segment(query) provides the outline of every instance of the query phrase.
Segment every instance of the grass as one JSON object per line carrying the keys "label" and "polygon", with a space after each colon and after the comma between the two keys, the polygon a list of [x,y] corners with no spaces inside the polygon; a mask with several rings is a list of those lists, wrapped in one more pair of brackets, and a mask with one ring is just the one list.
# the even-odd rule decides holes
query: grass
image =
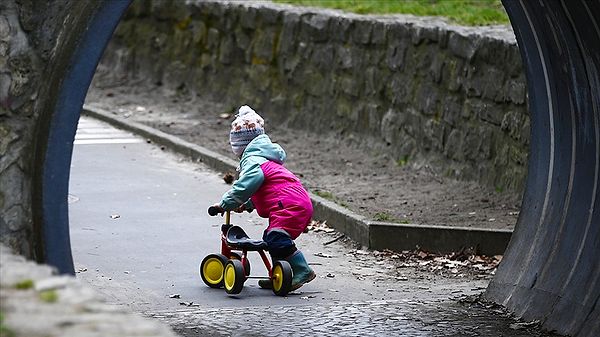
{"label": "grass", "polygon": [[396,161],[396,164],[400,167],[402,167],[408,164],[409,160],[409,156],[407,155],[405,155],[401,157],[401,158]]}
{"label": "grass", "polygon": [[315,190],[314,193],[319,196],[323,198],[333,202],[345,208],[349,209],[349,205],[333,195],[331,192],[319,190]]}
{"label": "grass", "polygon": [[389,222],[393,222],[395,219],[392,215],[386,212],[379,212],[374,215],[374,219],[377,221]]}
{"label": "grass", "polygon": [[30,289],[34,287],[34,283],[33,280],[29,279],[28,279],[21,281],[16,284],[15,283],[15,288],[21,290],[25,290]]}
{"label": "grass", "polygon": [[58,295],[56,291],[54,290],[48,290],[40,293],[39,296],[41,300],[47,303],[53,303],[57,301],[58,299]]}
{"label": "grass", "polygon": [[0,337],[11,337],[15,336],[15,333],[6,326],[4,324],[4,315],[1,311],[0,314]]}
{"label": "grass", "polygon": [[457,24],[473,26],[501,24],[505,24],[509,22],[506,14],[500,0],[274,0],[275,2],[306,6],[321,7],[339,9],[360,14],[411,14],[419,16],[442,16]]}
{"label": "grass", "polygon": [[325,191],[318,190],[314,191],[315,194],[323,198],[334,202],[335,198],[331,192]]}

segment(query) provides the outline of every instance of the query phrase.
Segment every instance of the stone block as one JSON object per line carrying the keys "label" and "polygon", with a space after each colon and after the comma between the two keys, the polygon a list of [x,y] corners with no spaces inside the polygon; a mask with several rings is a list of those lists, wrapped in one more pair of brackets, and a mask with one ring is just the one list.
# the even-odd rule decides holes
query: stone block
{"label": "stone block", "polygon": [[294,48],[297,42],[297,35],[299,28],[300,16],[295,13],[289,13],[287,12],[283,14],[283,23],[280,34],[278,48],[279,48],[279,54],[286,55],[294,53]]}
{"label": "stone block", "polygon": [[240,50],[247,51],[250,47],[251,43],[251,39],[249,35],[246,32],[246,31],[240,28],[238,28],[234,30],[234,37],[236,45]]}
{"label": "stone block", "polygon": [[337,58],[336,64],[342,69],[348,69],[352,68],[353,62],[351,48],[346,46],[339,45],[337,46],[336,47],[336,60]]}
{"label": "stone block", "polygon": [[348,40],[350,29],[352,22],[351,20],[345,17],[338,16],[330,18],[330,33],[331,39],[337,42],[347,42]]}
{"label": "stone block", "polygon": [[448,36],[448,48],[453,54],[466,60],[471,61],[478,49],[480,40],[474,36],[465,36],[459,33],[455,32],[450,32]]}
{"label": "stone block", "polygon": [[440,36],[444,36],[438,32],[442,29],[434,26],[430,27],[423,27],[417,26],[419,27],[414,27],[410,30],[411,36],[411,41],[414,45],[418,45],[422,43],[427,43],[438,42]]}
{"label": "stone block", "polygon": [[459,161],[464,161],[463,142],[464,137],[461,131],[457,129],[452,129],[449,134],[444,146],[444,153],[448,158]]}
{"label": "stone block", "polygon": [[433,86],[423,83],[418,90],[418,95],[415,102],[416,106],[424,115],[428,116],[432,116],[436,114],[438,108],[439,98],[439,92],[437,88]]}
{"label": "stone block", "polygon": [[362,87],[362,82],[361,78],[358,78],[354,76],[342,76],[339,80],[339,86],[342,92],[353,97],[357,97],[360,95]]}
{"label": "stone block", "polygon": [[505,72],[502,70],[492,67],[486,67],[480,74],[482,80],[477,82],[483,84],[482,93],[482,97],[487,99],[494,100],[498,102],[503,102],[505,94],[504,95]]}
{"label": "stone block", "polygon": [[335,47],[330,44],[321,45],[315,46],[312,56],[311,62],[322,72],[327,72],[331,71],[332,66],[334,63],[334,57]]}
{"label": "stone block", "polygon": [[258,9],[257,11],[257,9],[253,7],[249,7],[241,6],[239,12],[239,18],[240,26],[245,29],[255,29],[257,20],[256,21]]}
{"label": "stone block", "polygon": [[351,33],[352,41],[358,44],[369,44],[371,39],[372,29],[373,23],[369,20],[355,20],[352,26]]}
{"label": "stone block", "polygon": [[381,45],[385,43],[387,35],[386,36],[387,31],[386,26],[384,22],[375,21],[371,21],[372,28],[371,37],[371,43],[377,45]]}
{"label": "stone block", "polygon": [[364,93],[369,96],[374,95],[381,91],[382,87],[382,81],[378,77],[377,68],[372,66],[367,68],[364,74],[365,84],[364,89]]}
{"label": "stone block", "polygon": [[463,108],[463,106],[459,96],[446,95],[442,98],[441,109],[441,114],[444,122],[453,127],[457,127],[457,128],[461,126],[461,115]]}
{"label": "stone block", "polygon": [[282,14],[282,12],[281,11],[274,8],[270,8],[266,6],[262,6],[258,8],[258,21],[269,26],[274,25],[278,22]]}
{"label": "stone block", "polygon": [[413,88],[406,84],[410,82],[406,76],[401,73],[397,73],[391,74],[387,81],[383,71],[381,77],[382,82],[386,83],[386,98],[394,105],[404,104],[409,102],[411,98],[410,96],[410,92]]}
{"label": "stone block", "polygon": [[310,15],[302,16],[300,22],[300,38],[305,41],[322,42],[329,40],[328,28],[330,19],[329,15],[316,13]]}
{"label": "stone block", "polygon": [[521,76],[515,79],[510,79],[506,82],[506,86],[504,90],[507,94],[509,100],[516,104],[524,104],[526,95],[526,83],[524,78]]}
{"label": "stone block", "polygon": [[253,49],[253,64],[257,62],[261,64],[267,64],[273,61],[274,57],[275,47],[276,32],[274,28],[266,28],[266,29],[259,31],[255,34]]}
{"label": "stone block", "polygon": [[447,87],[450,92],[458,92],[462,88],[462,84],[466,72],[464,66],[464,61],[456,58],[451,58],[447,57],[445,60],[445,66],[443,70],[442,82],[446,83]]}
{"label": "stone block", "polygon": [[404,64],[407,47],[404,41],[400,40],[395,43],[389,44],[387,48],[386,58],[387,64],[390,70],[402,70]]}
{"label": "stone block", "polygon": [[504,115],[504,108],[496,104],[490,103],[486,101],[482,101],[477,103],[477,107],[478,115],[481,120],[496,126],[500,126],[502,122]]}
{"label": "stone block", "polygon": [[206,46],[209,51],[214,50],[218,50],[218,48],[220,40],[220,33],[218,29],[210,27],[208,31],[207,37],[207,41]]}
{"label": "stone block", "polygon": [[321,97],[329,92],[329,83],[324,79],[322,74],[318,72],[308,70],[301,76],[302,80],[300,82],[301,86],[305,88],[306,92],[313,96]]}
{"label": "stone block", "polygon": [[400,113],[396,110],[390,108],[385,113],[381,119],[380,126],[380,132],[382,140],[388,145],[392,145],[394,142],[396,133],[402,128],[399,121],[399,117]]}
{"label": "stone block", "polygon": [[231,64],[234,57],[237,51],[233,37],[229,36],[223,42],[219,51],[219,61],[223,64],[227,65]]}
{"label": "stone block", "polygon": [[431,79],[434,83],[440,83],[442,79],[442,76],[444,64],[444,60],[445,56],[444,55],[439,53],[435,53],[433,56],[431,63],[428,70],[428,73]]}

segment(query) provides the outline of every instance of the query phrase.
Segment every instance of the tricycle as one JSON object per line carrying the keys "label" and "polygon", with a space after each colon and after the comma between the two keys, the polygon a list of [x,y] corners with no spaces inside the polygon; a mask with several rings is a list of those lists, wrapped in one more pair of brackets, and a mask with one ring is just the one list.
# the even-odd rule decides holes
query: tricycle
{"label": "tricycle", "polygon": [[[290,264],[284,260],[275,260],[272,265],[265,252],[268,248],[266,242],[250,238],[243,229],[230,223],[231,216],[230,211],[225,211],[225,223],[221,225],[221,253],[210,254],[203,259],[199,267],[199,274],[206,285],[212,288],[219,288],[224,287],[227,294],[239,294],[243,288],[244,282],[248,279],[271,279],[273,292],[280,297],[288,294],[291,287],[293,272]],[[250,275],[250,263],[247,256],[250,251],[258,252],[268,272],[268,276],[260,276],[256,277]],[[215,216],[224,212],[219,207],[211,206],[208,210],[208,215]]]}

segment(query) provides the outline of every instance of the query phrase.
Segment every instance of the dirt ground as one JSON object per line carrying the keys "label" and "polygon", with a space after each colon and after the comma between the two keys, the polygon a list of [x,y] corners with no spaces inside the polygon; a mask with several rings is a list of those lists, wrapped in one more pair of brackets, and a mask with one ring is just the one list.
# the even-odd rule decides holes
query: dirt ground
{"label": "dirt ground", "polygon": [[[421,225],[433,225],[499,229],[513,229],[516,222],[520,206],[520,196],[497,192],[473,182],[457,181],[436,173],[443,170],[424,163],[408,163],[400,166],[388,155],[370,151],[356,142],[351,144],[338,138],[295,130],[272,124],[267,119],[265,127],[267,134],[284,148],[288,156],[286,166],[300,177],[305,187],[317,194],[374,220]],[[142,83],[117,83],[103,81],[98,74],[88,93],[86,104],[104,109],[124,118],[128,118],[156,128],[235,159],[228,142],[229,126],[235,112],[221,103],[174,93],[164,88]],[[260,114],[262,108],[255,105],[255,109]]]}

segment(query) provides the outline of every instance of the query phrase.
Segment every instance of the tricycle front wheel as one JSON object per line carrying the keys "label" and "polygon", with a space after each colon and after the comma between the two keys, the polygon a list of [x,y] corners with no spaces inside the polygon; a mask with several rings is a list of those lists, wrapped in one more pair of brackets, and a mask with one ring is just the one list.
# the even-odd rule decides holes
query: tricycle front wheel
{"label": "tricycle front wheel", "polygon": [[220,254],[210,254],[204,258],[199,267],[199,273],[201,277],[205,284],[212,288],[219,288],[223,286],[223,278],[225,266],[228,260],[224,255]]}
{"label": "tricycle front wheel", "polygon": [[228,294],[236,294],[240,293],[243,287],[246,277],[243,266],[241,261],[236,259],[230,259],[225,266],[224,275],[224,285],[225,289]]}
{"label": "tricycle front wheel", "polygon": [[[246,259],[244,264],[243,264],[245,272],[246,277],[250,276],[250,272],[251,270],[250,263],[248,259]],[[241,261],[242,260],[242,256],[239,254],[235,252],[232,252],[230,258],[231,259],[236,259]]]}

